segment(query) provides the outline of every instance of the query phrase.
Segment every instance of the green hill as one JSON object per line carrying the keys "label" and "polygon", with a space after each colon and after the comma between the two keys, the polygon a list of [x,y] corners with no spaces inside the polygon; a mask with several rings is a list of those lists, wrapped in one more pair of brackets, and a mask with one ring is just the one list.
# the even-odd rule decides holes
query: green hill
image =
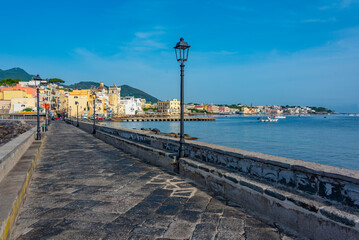
{"label": "green hill", "polygon": [[6,70],[1,70],[0,68],[0,80],[11,78],[12,79],[19,79],[23,81],[27,81],[31,80],[34,76],[34,75],[29,74],[24,70],[20,68],[16,67],[17,68],[13,68]]}
{"label": "green hill", "polygon": [[[136,98],[142,98],[146,99],[147,102],[155,103],[160,100],[150,95],[145,92],[127,85],[122,85],[121,88],[121,96],[125,97],[126,96],[132,96]],[[100,83],[96,82],[86,81],[82,82],[81,82],[69,85],[62,85],[66,88],[77,89],[88,89],[95,88],[99,87]],[[108,88],[109,87],[105,85],[105,87],[107,87]]]}
{"label": "green hill", "polygon": [[121,96],[133,96],[137,98],[142,98],[146,99],[146,103],[147,102],[155,103],[159,101],[160,100],[148,94],[147,93],[140,90],[127,85],[122,85],[121,88]]}
{"label": "green hill", "polygon": [[[96,88],[100,86],[100,83],[88,81],[83,81],[81,82],[69,85],[62,85],[66,88],[77,89],[87,89]],[[109,87],[105,85],[107,88]]]}

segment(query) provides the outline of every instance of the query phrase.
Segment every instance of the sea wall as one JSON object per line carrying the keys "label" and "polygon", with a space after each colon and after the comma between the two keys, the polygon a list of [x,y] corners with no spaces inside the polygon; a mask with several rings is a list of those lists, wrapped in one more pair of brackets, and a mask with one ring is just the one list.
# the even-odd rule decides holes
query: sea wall
{"label": "sea wall", "polygon": [[[137,156],[146,161],[170,170],[177,170],[183,175],[205,186],[211,190],[244,207],[269,223],[280,225],[288,231],[311,238],[325,239],[354,239],[358,238],[359,230],[359,171],[352,170],[270,155],[195,141],[186,141],[185,148],[185,158],[178,160],[176,158],[179,147],[178,139],[168,137],[133,129],[116,129],[97,125],[95,136],[112,145]],[[92,132],[92,124],[80,122],[80,128],[90,133]]]}
{"label": "sea wall", "polygon": [[9,142],[5,144],[0,147],[0,182],[12,168],[13,168],[24,153],[32,143],[34,141],[34,137],[36,129],[37,128],[33,128],[16,137]]}

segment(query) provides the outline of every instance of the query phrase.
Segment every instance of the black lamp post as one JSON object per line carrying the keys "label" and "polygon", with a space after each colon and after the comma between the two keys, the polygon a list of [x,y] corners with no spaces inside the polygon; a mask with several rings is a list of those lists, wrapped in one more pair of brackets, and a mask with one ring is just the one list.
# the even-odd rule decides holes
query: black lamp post
{"label": "black lamp post", "polygon": [[94,99],[93,102],[94,100],[93,113],[93,128],[92,133],[95,134],[96,132],[96,121],[95,123],[96,119],[96,95],[94,90],[93,92]]}
{"label": "black lamp post", "polygon": [[75,102],[75,103],[77,107],[77,121],[76,126],[79,127],[78,114],[78,112],[79,102]]}
{"label": "black lamp post", "polygon": [[[38,74],[33,80],[35,81],[35,83],[37,90],[37,129],[36,140],[41,140],[41,132],[40,125],[39,108],[39,86],[42,80]],[[39,84],[36,83],[39,82]]]}
{"label": "black lamp post", "polygon": [[[41,135],[40,122],[40,118],[39,114],[40,108],[39,100],[40,86],[41,84],[46,85],[47,83],[47,79],[45,80],[41,79],[41,78],[38,74],[34,79],[37,90],[37,129],[36,140],[41,140]],[[45,120],[45,124],[47,124],[46,122],[46,118]]]}
{"label": "black lamp post", "polygon": [[190,47],[186,41],[185,43],[183,38],[180,38],[180,42],[178,42],[174,48],[175,49],[176,57],[177,61],[181,63],[180,65],[181,71],[181,81],[180,104],[181,108],[180,129],[180,141],[179,158],[183,158],[184,156],[184,142],[185,144],[184,135],[184,65],[185,67],[184,62],[188,60],[188,55]]}

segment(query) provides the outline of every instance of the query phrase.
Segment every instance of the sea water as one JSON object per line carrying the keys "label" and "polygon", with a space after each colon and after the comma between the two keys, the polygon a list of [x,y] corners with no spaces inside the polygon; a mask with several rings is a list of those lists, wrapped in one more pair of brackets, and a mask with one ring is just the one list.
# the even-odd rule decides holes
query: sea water
{"label": "sea water", "polygon": [[[258,121],[258,116],[220,116],[216,117],[216,121],[185,121],[185,133],[198,138],[198,141],[221,145],[280,156],[336,166],[346,168],[359,170],[359,118],[357,117],[342,115],[322,115],[300,116],[289,116],[285,119],[281,119],[277,122],[266,123]],[[106,125],[110,127],[115,127],[134,128],[138,129],[145,128],[157,128],[166,133],[179,133],[179,122],[107,122]]]}

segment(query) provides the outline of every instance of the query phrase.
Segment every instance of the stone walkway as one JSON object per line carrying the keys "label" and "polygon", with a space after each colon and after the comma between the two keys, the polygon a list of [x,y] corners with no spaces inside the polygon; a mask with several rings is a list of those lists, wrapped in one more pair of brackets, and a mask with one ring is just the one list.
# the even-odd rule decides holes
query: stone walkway
{"label": "stone walkway", "polygon": [[115,148],[74,127],[58,121],[54,122],[45,142],[40,158],[25,200],[9,239],[290,239],[273,228],[244,213],[240,208],[231,206],[219,197],[214,197],[179,176],[142,162],[138,159]]}

